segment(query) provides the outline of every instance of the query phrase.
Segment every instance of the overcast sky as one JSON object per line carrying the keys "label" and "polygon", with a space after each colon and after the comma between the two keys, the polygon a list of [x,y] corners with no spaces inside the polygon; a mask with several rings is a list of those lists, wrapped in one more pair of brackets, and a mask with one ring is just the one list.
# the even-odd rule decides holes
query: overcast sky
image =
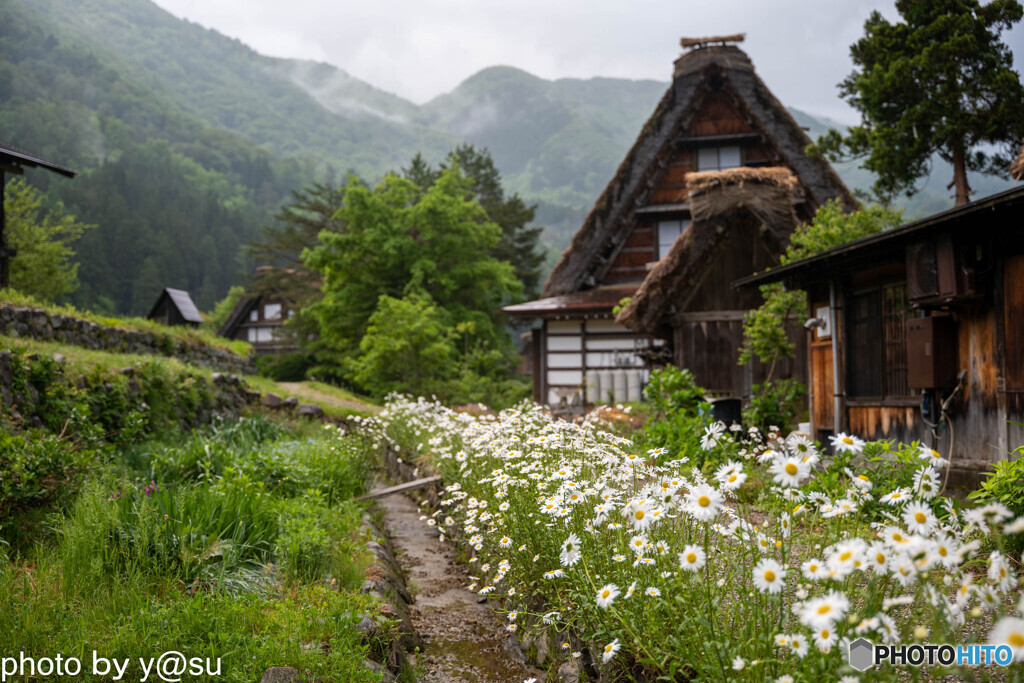
{"label": "overcast sky", "polygon": [[[511,65],[547,79],[599,76],[669,81],[673,61],[680,53],[678,38],[746,32],[747,39],[743,46],[766,84],[784,104],[850,123],[858,118],[838,97],[836,84],[850,72],[849,45],[862,35],[864,21],[874,8],[894,20],[893,0],[844,0],[835,3],[818,0],[717,0],[713,2],[636,0],[616,2],[609,0],[404,0],[286,0],[154,0],[171,13],[240,40],[266,55],[310,59],[329,63],[377,87],[420,103],[451,90],[467,77],[488,66]],[[1015,69],[1024,72],[1024,29],[1019,25],[1003,37],[1014,53]]]}

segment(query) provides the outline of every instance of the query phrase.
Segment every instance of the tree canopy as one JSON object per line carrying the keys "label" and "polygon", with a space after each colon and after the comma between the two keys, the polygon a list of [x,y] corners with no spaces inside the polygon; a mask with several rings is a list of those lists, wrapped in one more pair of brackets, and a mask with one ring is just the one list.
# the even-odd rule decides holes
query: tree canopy
{"label": "tree canopy", "polygon": [[[320,243],[303,254],[304,263],[323,277],[322,297],[302,314],[316,321],[320,338],[313,344],[323,372],[334,371],[369,390],[382,389],[383,384],[367,382],[368,368],[402,362],[409,346],[395,343],[396,357],[382,360],[382,350],[360,344],[371,330],[373,339],[385,339],[388,326],[410,318],[417,310],[435,320],[441,331],[434,334],[433,324],[417,327],[426,349],[446,347],[450,340],[462,336],[463,365],[470,361],[481,367],[466,370],[490,371],[482,365],[493,362],[494,352],[510,361],[511,344],[500,315],[500,307],[523,292],[512,266],[492,256],[503,232],[469,192],[472,182],[455,163],[441,171],[429,188],[422,188],[409,179],[390,174],[373,188],[350,182],[337,218],[344,223],[344,231],[320,233]],[[431,351],[430,359],[440,357]]]}
{"label": "tree canopy", "polygon": [[445,161],[436,169],[431,168],[418,153],[412,160],[409,167],[403,170],[403,175],[423,189],[429,188],[447,168],[457,165],[470,181],[467,188],[468,196],[476,200],[485,211],[488,217],[502,229],[501,237],[491,251],[498,260],[512,263],[517,279],[523,284],[523,296],[533,297],[537,294],[544,254],[538,250],[538,241],[543,227],[527,226],[535,217],[536,205],[528,205],[516,194],[506,197],[502,184],[501,176],[487,150],[478,150],[470,144],[464,144],[451,151]]}
{"label": "tree canopy", "polygon": [[875,10],[865,24],[865,35],[850,48],[855,69],[839,86],[843,98],[862,114],[862,122],[844,136],[834,129],[820,138],[814,148],[834,161],[863,156],[863,166],[879,175],[873,191],[881,198],[916,192],[916,181],[930,173],[930,160],[934,154],[953,165],[956,205],[969,201],[968,171],[1006,175],[1024,129],[1024,87],[1012,66],[1012,53],[1000,39],[1000,31],[1020,21],[1023,12],[1018,0],[995,0],[983,6],[976,0],[897,0],[896,7],[902,20],[891,23]]}
{"label": "tree canopy", "polygon": [[42,211],[42,194],[20,177],[5,184],[3,196],[6,223],[5,236],[7,246],[17,253],[11,260],[10,287],[44,301],[51,301],[78,288],[78,264],[73,262],[75,253],[71,245],[88,229],[95,226],[79,223],[74,216],[67,213],[59,203],[49,211]]}

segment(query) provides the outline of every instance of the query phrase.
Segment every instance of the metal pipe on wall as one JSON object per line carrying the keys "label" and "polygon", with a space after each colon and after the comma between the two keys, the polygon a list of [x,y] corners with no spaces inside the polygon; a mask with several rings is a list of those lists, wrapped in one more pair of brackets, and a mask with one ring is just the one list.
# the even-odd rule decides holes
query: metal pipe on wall
{"label": "metal pipe on wall", "polygon": [[841,395],[839,391],[839,371],[838,336],[836,305],[835,280],[829,280],[830,309],[830,324],[833,379],[833,434],[838,434],[841,430]]}

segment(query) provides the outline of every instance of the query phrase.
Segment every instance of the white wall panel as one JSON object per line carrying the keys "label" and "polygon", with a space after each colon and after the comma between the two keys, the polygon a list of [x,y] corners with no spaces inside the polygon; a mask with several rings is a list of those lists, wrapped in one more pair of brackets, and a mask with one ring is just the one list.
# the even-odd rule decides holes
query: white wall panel
{"label": "white wall panel", "polygon": [[547,349],[550,351],[577,351],[582,350],[582,338],[578,336],[568,337],[557,337],[547,336]]}
{"label": "white wall panel", "polygon": [[582,371],[576,370],[549,370],[547,374],[547,383],[550,385],[575,385],[582,384],[583,379],[583,375]]}
{"label": "white wall panel", "polygon": [[570,354],[548,354],[547,359],[547,367],[552,368],[571,368],[578,369],[582,368],[583,360],[583,354],[579,353],[572,353]]}
{"label": "white wall panel", "polygon": [[627,351],[632,351],[639,348],[646,348],[648,341],[647,339],[602,339],[587,337],[587,351],[604,350],[612,351],[616,350]]}

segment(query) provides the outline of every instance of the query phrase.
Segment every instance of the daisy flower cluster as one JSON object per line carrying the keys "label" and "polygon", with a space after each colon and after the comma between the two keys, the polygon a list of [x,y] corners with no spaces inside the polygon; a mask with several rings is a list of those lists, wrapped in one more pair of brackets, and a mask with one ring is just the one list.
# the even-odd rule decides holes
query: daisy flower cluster
{"label": "daisy flower cluster", "polygon": [[[422,399],[392,398],[376,422],[379,438],[398,452],[420,457],[443,475],[445,486],[437,507],[422,517],[444,540],[455,539],[470,551],[471,590],[497,598],[515,629],[535,633],[571,631],[593,643],[592,659],[609,667],[624,659],[643,662],[659,675],[688,666],[696,678],[763,680],[785,675],[823,681],[857,674],[846,666],[846,645],[859,636],[887,643],[926,637],[931,642],[970,642],[980,622],[989,642],[1010,645],[1018,659],[1024,659],[1024,600],[1017,602],[1017,564],[1004,554],[1003,535],[1024,532],[1024,523],[999,504],[962,511],[940,496],[942,457],[921,447],[921,463],[912,485],[878,492],[873,478],[844,463],[832,488],[817,485],[825,457],[806,437],[730,430],[716,423],[691,436],[695,445],[717,456],[718,467],[702,471],[658,449],[638,453],[630,441],[607,430],[598,419],[574,423],[553,419],[539,406],[526,406],[493,415],[470,416]],[[867,446],[861,439],[841,433],[834,438],[833,451],[856,456]],[[870,673],[872,681],[898,673],[883,670]]]}

